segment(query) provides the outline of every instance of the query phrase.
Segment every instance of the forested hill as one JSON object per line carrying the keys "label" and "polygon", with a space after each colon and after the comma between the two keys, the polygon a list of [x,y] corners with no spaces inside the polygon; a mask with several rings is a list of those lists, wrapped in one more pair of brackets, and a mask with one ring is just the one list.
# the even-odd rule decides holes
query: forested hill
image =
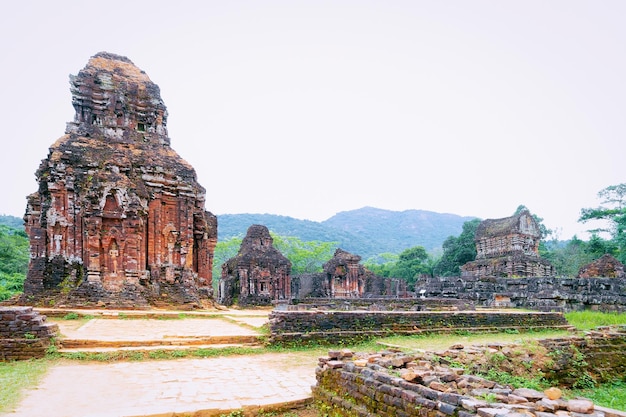
{"label": "forested hill", "polygon": [[[267,226],[273,233],[284,236],[294,236],[303,241],[313,241],[336,242],[338,247],[361,256],[365,260],[382,253],[399,253],[405,249],[419,245],[430,251],[440,247],[448,236],[457,236],[461,233],[463,223],[475,218],[420,210],[392,211],[369,207],[365,207],[360,209],[342,212],[322,222],[295,219],[291,217],[267,214],[228,214],[218,215],[218,240],[223,241],[233,237],[243,237],[251,224],[259,224]],[[14,216],[0,215],[0,223],[23,230],[23,219]]]}
{"label": "forested hill", "polygon": [[286,236],[294,236],[304,241],[328,241],[337,242],[338,247],[361,256],[365,260],[381,253],[399,253],[405,249],[416,246],[422,246],[429,251],[440,247],[448,236],[457,236],[461,233],[463,223],[475,218],[420,210],[393,211],[367,207],[360,209],[342,212],[322,222],[316,222],[269,214],[228,214],[218,215],[218,239],[222,241],[236,236],[243,237],[251,224],[264,224],[273,233]]}

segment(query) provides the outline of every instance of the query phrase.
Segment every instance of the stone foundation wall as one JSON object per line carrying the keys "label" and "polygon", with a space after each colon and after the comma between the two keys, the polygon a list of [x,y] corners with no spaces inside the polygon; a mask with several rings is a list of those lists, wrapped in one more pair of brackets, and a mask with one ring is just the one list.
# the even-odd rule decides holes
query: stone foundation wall
{"label": "stone foundation wall", "polygon": [[453,299],[447,298],[431,298],[427,299],[417,298],[347,298],[341,299],[333,298],[306,298],[304,299],[292,299],[287,307],[288,310],[296,311],[317,309],[318,310],[332,310],[345,311],[356,310],[379,311],[415,311],[450,310],[454,311],[465,310],[474,310],[474,306],[472,302],[468,300]]}
{"label": "stone foundation wall", "polygon": [[[620,412],[597,407],[590,401],[581,399],[565,400],[561,398],[561,391],[555,386],[542,392],[524,388],[515,389],[466,373],[464,369],[445,366],[439,355],[431,352],[410,355],[386,351],[376,354],[353,353],[347,350],[329,352],[329,356],[321,359],[316,370],[317,385],[313,387],[313,395],[320,409],[329,415],[346,417],[395,416],[443,417],[506,416],[546,417],[555,415],[576,417],[589,416],[601,417],[625,415]],[[581,348],[580,353],[588,373],[594,372],[595,358],[602,357],[602,363],[616,362],[623,364],[624,356],[620,350],[626,342],[626,333],[616,334],[591,334],[583,338],[587,343],[579,343],[578,338],[567,338],[555,340],[544,340],[547,349],[575,345]],[[614,348],[606,350],[607,339]],[[558,350],[554,356],[558,359],[563,351]],[[621,368],[613,376],[620,376]],[[562,381],[551,380],[558,384]]]}
{"label": "stone foundation wall", "polygon": [[46,323],[46,316],[40,314],[31,307],[0,307],[0,361],[24,360],[34,358],[40,358],[45,356],[47,350],[53,343],[58,334],[59,330],[57,325],[52,323]]}
{"label": "stone foundation wall", "polygon": [[553,368],[549,372],[548,377],[558,380],[564,385],[573,386],[581,375],[586,376],[596,382],[607,382],[619,378],[623,378],[626,372],[626,326],[615,329],[601,329],[588,333],[583,336],[541,340],[540,344],[553,354],[557,359]]}
{"label": "stone foundation wall", "polygon": [[520,278],[472,277],[438,277],[434,278],[422,278],[415,283],[415,292],[424,291],[424,295],[428,298],[452,298],[471,301],[477,306],[506,306],[528,308],[541,311],[576,311],[588,309],[594,310],[622,312],[626,311],[626,279],[614,278],[568,278],[546,277]]}
{"label": "stone foundation wall", "polygon": [[523,331],[531,329],[562,328],[570,328],[562,313],[534,312],[463,311],[454,312],[372,311],[283,311],[273,310],[269,316],[270,330],[270,343],[299,343],[314,342],[331,343],[352,341],[395,334],[414,334],[434,332],[446,332],[463,330],[472,331],[486,331],[508,329]]}

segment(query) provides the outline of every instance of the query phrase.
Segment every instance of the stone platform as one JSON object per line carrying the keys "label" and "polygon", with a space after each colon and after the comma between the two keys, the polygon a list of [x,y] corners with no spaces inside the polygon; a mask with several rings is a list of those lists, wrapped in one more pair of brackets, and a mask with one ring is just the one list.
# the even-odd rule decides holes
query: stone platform
{"label": "stone platform", "polygon": [[[39,384],[26,392],[20,403],[4,415],[15,417],[45,416],[50,417],[77,416],[106,417],[155,416],[217,416],[241,409],[266,410],[303,405],[311,400],[311,388],[315,383],[315,368],[318,357],[305,353],[268,353],[198,359],[186,359],[107,363],[81,362],[62,360],[52,366]],[[63,340],[87,340],[113,343],[135,341],[139,344],[136,348],[151,348],[147,344],[174,338],[182,339],[203,336],[222,337],[256,337],[262,334],[258,329],[267,319],[267,311],[251,312],[230,311],[208,318],[187,318],[171,320],[121,318],[110,312],[82,312],[96,317],[89,320],[53,320],[58,323]],[[113,349],[100,347],[72,348],[77,351]],[[133,313],[123,312],[125,318]]]}

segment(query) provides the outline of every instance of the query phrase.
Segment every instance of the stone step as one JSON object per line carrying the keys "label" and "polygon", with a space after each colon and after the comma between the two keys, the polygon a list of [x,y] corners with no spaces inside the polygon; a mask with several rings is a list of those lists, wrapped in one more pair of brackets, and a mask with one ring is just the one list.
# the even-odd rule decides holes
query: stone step
{"label": "stone step", "polygon": [[208,349],[217,349],[233,347],[260,348],[262,344],[248,344],[226,343],[224,344],[211,344],[189,345],[160,345],[130,346],[86,347],[70,348],[61,348],[57,351],[60,353],[97,353],[120,352],[130,352],[161,351],[171,352],[172,351]]}
{"label": "stone step", "polygon": [[231,344],[242,345],[262,345],[261,339],[255,335],[250,336],[244,335],[234,335],[230,336],[175,336],[154,340],[101,340],[79,339],[62,339],[59,341],[60,349],[114,348],[135,347],[168,346],[192,346],[196,347],[200,345],[227,345]]}

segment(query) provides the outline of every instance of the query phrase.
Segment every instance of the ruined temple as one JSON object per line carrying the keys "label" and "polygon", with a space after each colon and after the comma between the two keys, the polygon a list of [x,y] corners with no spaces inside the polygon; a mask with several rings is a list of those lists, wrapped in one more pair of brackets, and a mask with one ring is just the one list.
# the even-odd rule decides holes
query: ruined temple
{"label": "ruined temple", "polygon": [[198,305],[212,296],[211,275],[214,248],[217,241],[217,221],[215,216],[205,210],[205,189],[197,182],[195,170],[171,148],[167,130],[167,110],[161,98],[159,87],[126,57],[102,52],[92,57],[78,75],[70,77],[72,104],[75,110],[74,120],[68,123],[65,134],[52,145],[36,173],[39,189],[27,198],[25,221],[31,248],[29,271],[24,286],[23,302],[54,302],[72,305],[94,305],[133,307],[156,304]]}
{"label": "ruined temple", "polygon": [[468,262],[461,267],[463,276],[527,277],[537,277],[550,276],[554,274],[554,270],[551,264],[546,260],[541,258],[538,251],[541,234],[538,224],[528,210],[524,210],[513,216],[500,219],[488,219],[481,222],[478,227],[475,234],[475,242],[477,254],[475,261]]}
{"label": "ruined temple", "polygon": [[613,256],[609,254],[606,254],[598,259],[586,265],[582,266],[579,270],[577,277],[582,278],[595,278],[599,277],[610,278],[625,278],[626,274],[624,270],[624,265]]}
{"label": "ruined temple", "polygon": [[324,288],[330,298],[346,298],[361,297],[364,292],[366,269],[360,264],[361,256],[350,253],[341,249],[337,249],[331,259],[323,265],[323,270],[326,277]]}
{"label": "ruined temple", "polygon": [[260,225],[251,225],[248,230],[243,240],[237,255],[225,262],[222,266],[222,272],[218,287],[218,303],[225,305],[230,305],[234,303],[241,305],[270,305],[277,300],[288,300],[291,296],[291,262],[273,246],[273,240],[266,226]]}
{"label": "ruined temple", "polygon": [[370,298],[391,297],[395,298],[408,296],[406,280],[382,277],[376,275],[360,264],[361,257],[338,248],[331,259],[323,265],[323,272],[302,274],[292,278],[292,297],[300,300],[307,299],[333,299],[360,298],[365,297]]}

